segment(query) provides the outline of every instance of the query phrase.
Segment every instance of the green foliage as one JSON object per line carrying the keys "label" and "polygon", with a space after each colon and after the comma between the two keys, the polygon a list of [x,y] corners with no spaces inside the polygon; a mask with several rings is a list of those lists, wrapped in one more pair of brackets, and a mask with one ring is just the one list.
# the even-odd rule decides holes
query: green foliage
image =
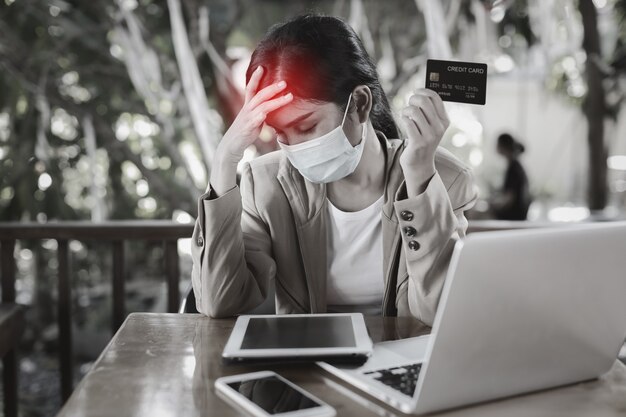
{"label": "green foliage", "polygon": [[[173,147],[167,148],[157,134],[150,134],[142,141],[153,144],[151,152],[141,146],[135,149],[116,138],[115,126],[122,115],[127,113],[145,116],[150,123],[159,124],[143,98],[135,90],[123,59],[119,59],[119,47],[109,39],[116,27],[123,24],[114,3],[86,1],[66,3],[24,0],[2,7],[0,12],[2,47],[0,81],[0,150],[0,220],[89,219],[95,204],[105,204],[110,218],[171,218],[173,210],[180,209],[192,212],[194,195],[198,190],[186,175],[176,174],[178,166],[170,163],[147,167],[141,160],[169,157],[185,136],[186,125],[183,121],[175,126]],[[143,2],[134,12],[141,16],[142,31],[151,47],[163,61],[163,83],[177,83],[178,72],[174,62],[167,12],[162,2]],[[141,178],[150,178],[150,196],[158,200],[156,210],[137,210],[141,197],[123,185],[122,162],[132,160],[141,171]],[[90,156],[85,148],[84,117],[92,117],[95,133],[96,148],[105,151]],[[95,182],[99,182],[100,201],[94,201],[89,187]],[[47,189],[37,182],[44,172],[53,180]],[[172,118],[177,116],[177,109],[173,109]],[[80,197],[68,200],[68,195]],[[212,70],[203,71],[209,76]]]}

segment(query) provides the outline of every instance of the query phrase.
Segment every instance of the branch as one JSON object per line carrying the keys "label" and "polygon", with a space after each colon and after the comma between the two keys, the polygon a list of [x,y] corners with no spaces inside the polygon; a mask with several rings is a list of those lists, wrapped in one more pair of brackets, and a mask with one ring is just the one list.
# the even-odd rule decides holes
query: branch
{"label": "branch", "polygon": [[184,91],[195,132],[204,158],[205,165],[210,169],[217,144],[221,133],[209,123],[208,116],[210,110],[198,67],[191,48],[182,15],[181,6],[179,0],[167,0],[171,24],[173,42]]}
{"label": "branch", "polygon": [[[179,208],[190,213],[195,213],[197,195],[193,188],[186,188],[165,180],[161,175],[146,168],[141,161],[140,157],[131,152],[129,148],[117,140],[111,126],[100,118],[94,120],[96,129],[100,134],[104,147],[113,155],[117,156],[118,160],[128,160],[134,163],[150,183],[152,189],[173,207]],[[85,103],[77,104],[58,95],[58,91],[53,86],[47,85],[45,95],[52,104],[65,109],[72,114],[81,119],[95,114]],[[30,80],[28,70],[17,71],[8,62],[0,61],[9,71],[25,90],[29,91],[35,96],[38,92],[38,86]]]}
{"label": "branch", "polygon": [[375,56],[375,44],[371,33],[369,29],[367,16],[365,10],[362,0],[351,0],[351,4],[349,21],[351,26],[355,29],[355,31],[361,35],[365,48],[371,56]]}
{"label": "branch", "polygon": [[441,59],[451,59],[453,55],[447,34],[446,23],[441,3],[437,0],[415,0],[417,8],[423,12],[426,29],[427,37],[428,53],[429,57]]}
{"label": "branch", "polygon": [[[102,221],[108,217],[106,213],[106,204],[102,201],[102,197],[100,197],[96,177],[95,169],[93,168],[89,171],[91,176],[90,183],[90,192],[92,199],[93,205],[91,209],[91,221]],[[91,115],[85,115],[82,119],[85,147],[86,153],[92,167],[96,166],[96,135]]]}
{"label": "branch", "polygon": [[[121,45],[124,51],[124,62],[132,84],[137,92],[148,104],[149,110],[155,117],[163,132],[160,138],[169,155],[175,164],[185,169],[186,181],[190,184],[194,184],[189,163],[181,156],[174,139],[175,131],[171,118],[163,113],[160,109],[161,100],[174,100],[178,94],[177,84],[168,92],[162,83],[160,62],[155,51],[144,42],[138,22],[134,14],[120,5],[120,11],[129,29],[125,30],[122,26],[116,25],[113,34],[113,39]],[[195,186],[197,191],[202,191],[199,187]]]}
{"label": "branch", "polygon": [[202,6],[199,12],[198,21],[199,39],[203,49],[207,53],[214,68],[215,85],[216,85],[219,98],[224,101],[227,107],[228,117],[234,118],[241,108],[243,104],[244,98],[242,92],[238,90],[234,81],[231,70],[224,59],[220,55],[209,36],[209,11],[206,6]]}

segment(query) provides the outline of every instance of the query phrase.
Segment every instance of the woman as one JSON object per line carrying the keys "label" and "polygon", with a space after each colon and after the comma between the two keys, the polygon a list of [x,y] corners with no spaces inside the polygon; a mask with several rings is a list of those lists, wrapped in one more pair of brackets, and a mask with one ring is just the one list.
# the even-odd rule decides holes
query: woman
{"label": "woman", "polygon": [[531,200],[527,176],[525,171],[518,158],[525,151],[525,147],[508,133],[503,133],[498,137],[497,144],[497,152],[508,160],[508,164],[501,190],[499,194],[494,198],[491,204],[495,217],[501,220],[526,220],[528,210]]}
{"label": "woman", "polygon": [[[356,33],[342,19],[308,14],[272,27],[254,51],[246,75],[245,104],[219,144],[206,193],[199,198],[199,210],[192,241],[193,268],[192,281],[198,310],[215,318],[245,313],[264,301],[272,278],[275,283],[276,313],[315,313],[337,311],[354,311],[386,315],[412,316],[432,325],[453,245],[466,234],[467,222],[463,212],[474,205],[477,195],[470,169],[438,145],[449,123],[442,101],[436,93],[423,89],[417,90],[402,113],[409,139],[401,141],[375,68]],[[264,123],[274,129],[280,150],[266,154],[244,165],[240,187],[236,184],[236,167],[246,147],[255,141]]]}

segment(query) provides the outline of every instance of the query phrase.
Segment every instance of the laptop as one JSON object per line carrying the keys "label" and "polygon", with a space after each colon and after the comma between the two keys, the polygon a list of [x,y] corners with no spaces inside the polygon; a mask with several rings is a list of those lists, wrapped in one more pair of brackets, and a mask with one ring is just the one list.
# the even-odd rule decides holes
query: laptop
{"label": "laptop", "polygon": [[375,344],[372,356],[361,366],[340,366],[317,362],[322,368],[403,412],[423,414],[597,378],[611,368],[626,337],[626,222],[571,225],[546,229],[503,231],[470,234],[455,245],[431,335]]}

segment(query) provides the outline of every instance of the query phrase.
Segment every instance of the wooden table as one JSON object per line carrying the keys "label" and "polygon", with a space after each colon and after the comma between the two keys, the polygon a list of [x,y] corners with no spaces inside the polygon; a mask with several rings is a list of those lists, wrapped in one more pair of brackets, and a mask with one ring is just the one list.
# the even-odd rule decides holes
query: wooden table
{"label": "wooden table", "polygon": [[[254,371],[268,368],[239,365],[221,365],[221,353],[234,323],[233,319],[217,320],[194,314],[168,314],[134,313],[129,316],[60,412],[59,416],[237,416],[243,414],[231,407],[215,394],[213,383],[220,376]],[[611,371],[597,380],[466,408],[436,415],[447,416],[593,416],[626,416],[626,366],[617,360]],[[384,416],[403,415],[371,397],[356,390],[313,365],[284,365],[271,368],[326,401],[336,409],[338,416]],[[415,319],[367,317],[366,324],[374,341],[389,340],[426,334],[430,329]]]}

